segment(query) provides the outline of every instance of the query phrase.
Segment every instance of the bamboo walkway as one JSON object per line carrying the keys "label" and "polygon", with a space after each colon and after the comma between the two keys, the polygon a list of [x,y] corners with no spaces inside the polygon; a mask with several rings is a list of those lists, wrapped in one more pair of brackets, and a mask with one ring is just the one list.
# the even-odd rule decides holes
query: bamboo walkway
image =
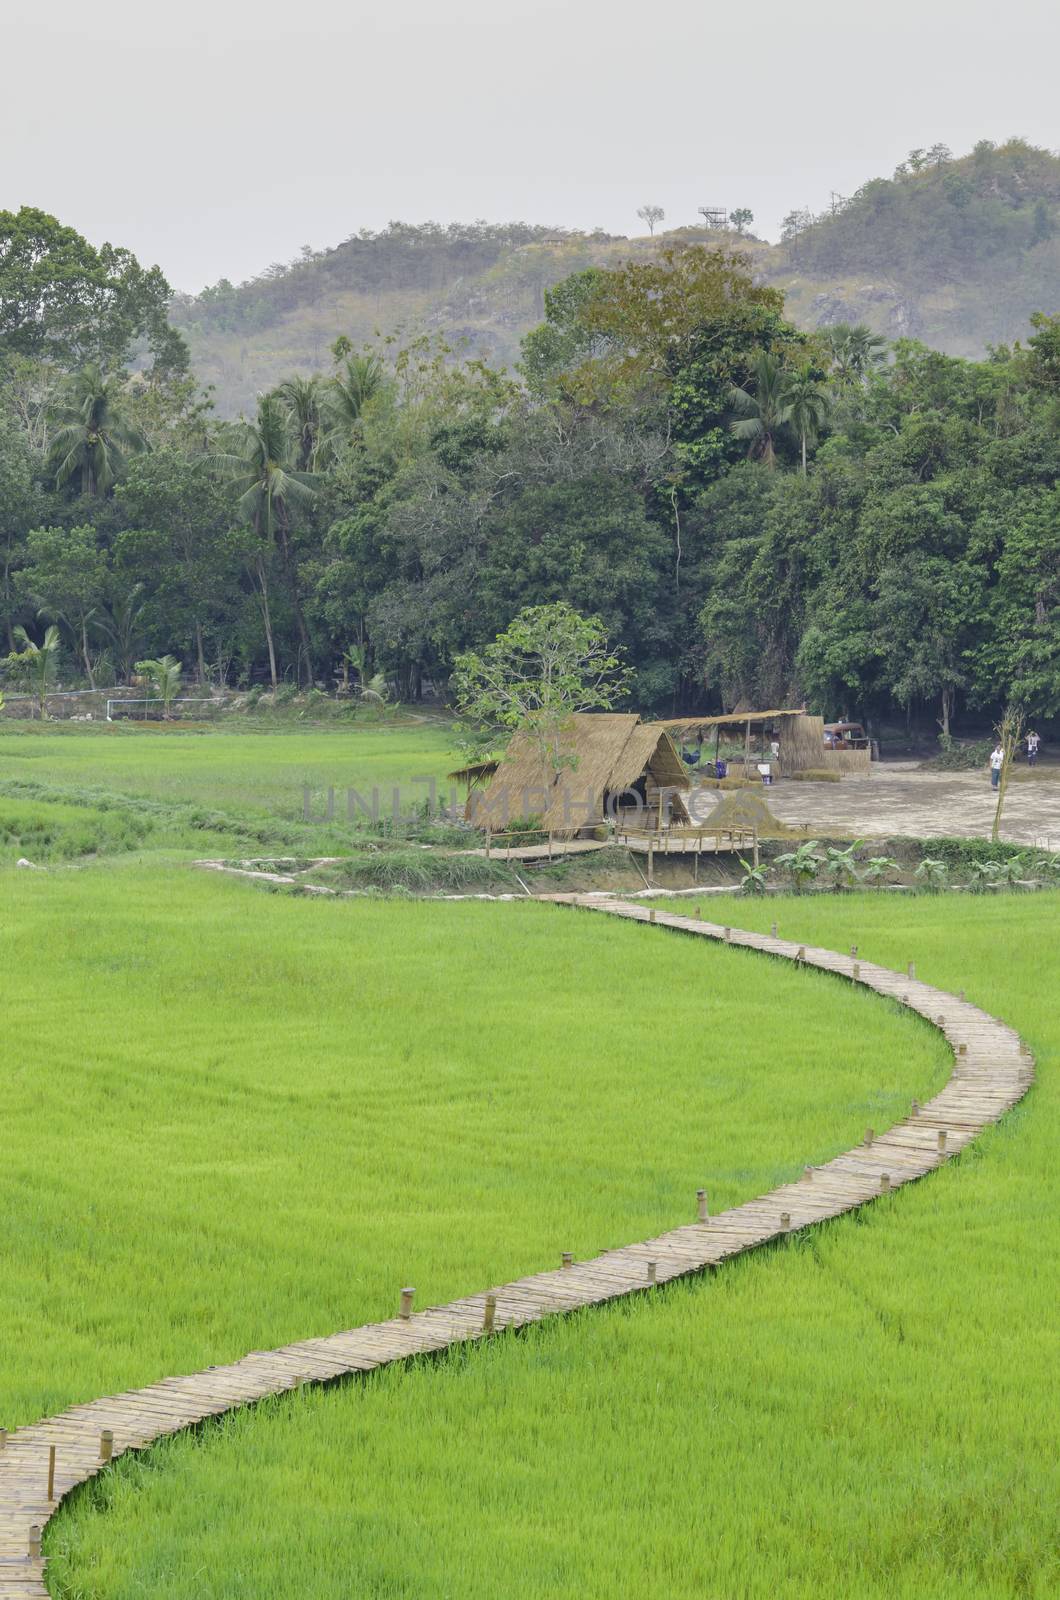
{"label": "bamboo walkway", "polygon": [[0,1600],[47,1600],[39,1533],[64,1496],[120,1453],[304,1382],[325,1382],[600,1303],[716,1266],[731,1256],[856,1207],[936,1169],[1022,1098],[1033,1078],[1033,1060],[1013,1030],[962,999],[885,968],[836,953],[627,903],[571,895],[553,897],[560,903],[726,942],[832,972],[906,1004],[941,1029],[954,1049],[954,1071],[942,1091],[900,1123],[778,1189],[711,1218],[703,1191],[697,1193],[697,1220],[653,1238],[526,1277],[439,1307],[412,1311],[412,1290],[401,1291],[401,1316],[388,1321],[247,1355],[237,1362],[80,1405],[0,1438]]}

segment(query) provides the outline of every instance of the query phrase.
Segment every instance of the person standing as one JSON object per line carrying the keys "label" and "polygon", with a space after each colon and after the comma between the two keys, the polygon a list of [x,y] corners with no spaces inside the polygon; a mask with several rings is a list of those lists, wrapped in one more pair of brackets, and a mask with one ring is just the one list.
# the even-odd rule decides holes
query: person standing
{"label": "person standing", "polygon": [[1026,736],[1026,741],[1027,760],[1030,767],[1036,766],[1041,742],[1040,737],[1035,730],[1031,730]]}
{"label": "person standing", "polygon": [[991,783],[994,790],[999,789],[1001,774],[1004,763],[1004,750],[999,740],[992,752],[990,758]]}

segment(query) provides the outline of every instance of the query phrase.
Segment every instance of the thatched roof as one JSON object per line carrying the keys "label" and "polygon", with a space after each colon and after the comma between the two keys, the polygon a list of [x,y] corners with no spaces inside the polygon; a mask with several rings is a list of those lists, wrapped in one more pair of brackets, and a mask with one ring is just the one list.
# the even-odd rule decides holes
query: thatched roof
{"label": "thatched roof", "polygon": [[538,744],[525,734],[515,734],[485,793],[471,795],[467,816],[482,827],[497,827],[540,815],[546,828],[555,833],[571,833],[603,819],[606,797],[632,788],[642,777],[654,792],[663,787],[677,790],[672,802],[673,820],[687,821],[687,811],[679,794],[690,787],[686,770],[666,728],[659,723],[642,723],[636,714],[606,713],[576,713],[560,738],[560,754],[571,761],[558,772],[545,760]]}
{"label": "thatched roof", "polygon": [[448,780],[460,783],[466,783],[471,786],[493,775],[499,766],[499,759],[494,758],[470,764],[447,773]]}
{"label": "thatched roof", "polygon": [[666,720],[656,725],[674,733],[689,732],[718,727],[743,727],[749,724],[758,724],[805,716],[805,708],[789,708],[759,711],[735,712],[720,715],[696,716]]}

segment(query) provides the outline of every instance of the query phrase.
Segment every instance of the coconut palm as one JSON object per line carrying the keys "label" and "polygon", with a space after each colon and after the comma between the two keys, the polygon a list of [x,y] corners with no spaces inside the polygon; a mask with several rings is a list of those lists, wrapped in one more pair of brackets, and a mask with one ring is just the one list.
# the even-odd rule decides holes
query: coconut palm
{"label": "coconut palm", "polygon": [[368,353],[355,353],[346,357],[342,370],[329,383],[328,402],[336,433],[348,441],[358,435],[368,408],[387,388],[387,377],[384,363],[378,356]]}
{"label": "coconut palm", "polygon": [[787,378],[783,391],[788,422],[800,440],[802,475],[807,473],[807,441],[816,441],[827,415],[828,405],[826,394],[819,383],[812,363],[805,363]]}
{"label": "coconut palm", "polygon": [[321,465],[327,438],[326,393],[320,376],[315,374],[307,378],[293,377],[280,384],[276,392],[281,402],[287,409],[290,425],[295,437],[296,464],[299,471],[311,472]]}
{"label": "coconut palm", "polygon": [[124,467],[127,456],[144,452],[150,447],[144,435],[126,413],[124,388],[117,376],[106,377],[99,366],[91,363],[70,377],[53,408],[52,417],[55,427],[49,451],[49,463],[58,489],[76,484],[82,495],[104,496],[113,486]]}
{"label": "coconut palm", "polygon": [[163,701],[163,718],[170,721],[172,703],[179,693],[182,681],[182,671],[180,661],[168,654],[160,658],[147,659],[136,663],[136,670],[148,677],[157,695]]}
{"label": "coconut palm", "polygon": [[37,697],[39,714],[42,720],[47,720],[47,695],[57,673],[61,641],[59,628],[53,624],[47,627],[40,646],[33,641],[22,626],[16,626],[13,630],[14,639],[20,648],[7,658],[9,664]]}
{"label": "coconut palm", "polygon": [[[278,547],[301,643],[301,657],[311,675],[311,656],[309,640],[300,598],[296,558],[290,537],[294,512],[310,503],[315,495],[314,475],[296,466],[297,452],[288,411],[276,393],[261,398],[255,421],[235,424],[228,434],[232,449],[214,454],[211,463],[237,493],[239,512],[253,528],[259,539]],[[271,633],[271,623],[266,617],[266,631]]]}
{"label": "coconut palm", "polygon": [[776,439],[781,429],[791,418],[786,396],[789,378],[777,358],[767,352],[761,352],[755,361],[753,391],[734,385],[730,392],[730,404],[737,415],[729,424],[734,437],[749,441],[749,454],[760,459],[768,466],[774,466]]}

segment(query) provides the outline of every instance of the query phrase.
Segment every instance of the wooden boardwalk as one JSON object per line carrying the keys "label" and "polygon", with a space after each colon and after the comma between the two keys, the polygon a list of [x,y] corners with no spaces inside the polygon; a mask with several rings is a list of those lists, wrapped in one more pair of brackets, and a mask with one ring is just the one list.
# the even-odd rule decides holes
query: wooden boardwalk
{"label": "wooden boardwalk", "polygon": [[737,945],[836,973],[909,1006],[941,1029],[954,1049],[954,1072],[941,1092],[894,1127],[804,1174],[803,1178],[714,1217],[707,1217],[705,1196],[689,1207],[696,1220],[658,1236],[406,1316],[245,1356],[237,1362],[76,1406],[0,1438],[0,1600],[47,1600],[39,1533],[64,1496],[101,1468],[101,1459],[151,1442],[208,1418],[307,1382],[327,1382],[421,1354],[601,1303],[716,1266],[731,1256],[856,1207],[936,1169],[1022,1098],[1033,1078],[1033,1060],[1013,1030],[962,999],[885,968],[828,951],[618,901],[558,895],[561,903]]}

